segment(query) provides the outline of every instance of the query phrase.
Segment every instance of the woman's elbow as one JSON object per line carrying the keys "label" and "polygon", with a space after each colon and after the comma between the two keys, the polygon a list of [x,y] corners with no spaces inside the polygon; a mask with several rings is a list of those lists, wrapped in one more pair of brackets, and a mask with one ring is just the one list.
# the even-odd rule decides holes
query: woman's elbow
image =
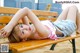
{"label": "woman's elbow", "polygon": [[27,7],[25,7],[22,9],[25,14],[29,14],[27,13],[31,10]]}
{"label": "woman's elbow", "polygon": [[24,7],[23,10],[27,11],[30,10],[28,7]]}

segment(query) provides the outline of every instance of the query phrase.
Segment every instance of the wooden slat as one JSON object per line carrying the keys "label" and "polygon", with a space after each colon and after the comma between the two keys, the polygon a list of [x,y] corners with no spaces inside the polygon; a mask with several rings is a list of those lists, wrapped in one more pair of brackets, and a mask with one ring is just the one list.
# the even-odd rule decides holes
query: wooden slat
{"label": "wooden slat", "polygon": [[37,10],[31,10],[37,15],[48,16],[58,16],[58,13],[56,12],[45,11]]}
{"label": "wooden slat", "polygon": [[[20,9],[18,8],[14,8],[4,7],[0,7],[0,13],[10,14],[14,14]],[[51,12],[38,10],[32,10],[36,15],[40,15],[44,16],[42,15],[47,16],[58,16],[58,13],[56,12]]]}
{"label": "wooden slat", "polygon": [[[17,53],[17,52],[21,52],[29,50],[40,47],[45,46],[52,44],[58,43],[61,42],[68,40],[69,40],[80,37],[80,34],[76,34],[78,35],[73,37],[68,37],[56,40],[57,41],[48,39],[42,40],[30,40],[25,42],[15,43],[10,43],[10,49]],[[34,44],[34,42],[35,42],[35,43]]]}
{"label": "wooden slat", "polygon": [[[0,29],[4,27],[4,26],[8,24],[12,17],[13,16],[0,16]],[[19,19],[19,23],[22,23],[21,19],[20,21]]]}
{"label": "wooden slat", "polygon": [[8,23],[11,19],[13,17],[9,16],[0,16],[0,23]]}
{"label": "wooden slat", "polygon": [[[12,16],[0,16],[0,23],[4,23],[2,24],[7,23],[11,20]],[[21,21],[22,20],[18,21],[21,22]]]}
{"label": "wooden slat", "polygon": [[14,8],[4,7],[0,7],[0,13],[11,14],[15,14],[19,9],[18,8]]}

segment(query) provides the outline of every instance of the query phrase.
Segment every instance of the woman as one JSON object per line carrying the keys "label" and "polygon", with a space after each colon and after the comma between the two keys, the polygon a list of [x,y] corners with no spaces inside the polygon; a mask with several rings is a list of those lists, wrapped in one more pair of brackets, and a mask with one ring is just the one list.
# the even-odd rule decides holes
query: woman
{"label": "woman", "polygon": [[[26,7],[22,9],[21,9],[16,13],[8,24],[2,29],[0,31],[1,34],[0,37],[8,37],[9,41],[12,42],[16,42],[25,41],[29,39],[47,39],[45,38],[55,39],[53,40],[64,37],[69,36],[75,31],[76,31],[76,26],[77,24],[77,29],[80,29],[79,25],[80,27],[79,20],[80,18],[78,16],[78,10],[76,6],[72,6],[64,10],[63,11],[60,15],[55,22],[51,22],[48,20],[44,21],[40,21],[36,15],[28,8]],[[23,22],[24,23],[19,25],[17,24],[20,19],[22,19]],[[28,19],[33,23],[30,25]],[[79,34],[80,32],[79,33],[80,30],[78,30]],[[77,23],[76,21],[77,19]]]}

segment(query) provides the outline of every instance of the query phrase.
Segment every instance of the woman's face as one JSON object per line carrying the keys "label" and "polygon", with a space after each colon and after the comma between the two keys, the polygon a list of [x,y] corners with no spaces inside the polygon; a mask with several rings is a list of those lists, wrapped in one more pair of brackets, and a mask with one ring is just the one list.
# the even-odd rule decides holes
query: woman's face
{"label": "woman's face", "polygon": [[20,25],[19,26],[20,31],[19,35],[20,33],[19,37],[23,40],[25,41],[31,34],[31,29],[29,25],[22,24]]}

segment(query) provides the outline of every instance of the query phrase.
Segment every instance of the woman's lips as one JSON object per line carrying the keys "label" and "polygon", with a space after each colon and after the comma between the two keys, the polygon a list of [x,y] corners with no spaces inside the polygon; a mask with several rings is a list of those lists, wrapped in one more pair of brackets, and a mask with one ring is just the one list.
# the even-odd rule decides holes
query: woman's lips
{"label": "woman's lips", "polygon": [[31,30],[30,26],[29,29],[30,30]]}

